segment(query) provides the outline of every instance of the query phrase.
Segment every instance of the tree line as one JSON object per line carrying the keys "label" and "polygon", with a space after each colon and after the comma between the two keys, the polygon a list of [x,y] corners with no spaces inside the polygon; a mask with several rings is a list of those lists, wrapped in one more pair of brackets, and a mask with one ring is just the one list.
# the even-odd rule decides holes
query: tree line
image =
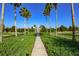
{"label": "tree line", "polygon": [[[68,31],[72,31],[72,26],[67,27],[63,25],[61,25],[61,26],[57,28],[58,33],[59,32]],[[37,26],[35,25],[31,27],[31,28],[26,29],[28,28],[24,28],[17,28],[17,32],[21,32],[28,31],[28,30],[29,29],[30,33],[31,32],[34,32],[35,30],[34,26]],[[50,31],[51,29],[51,32],[55,32],[56,29],[55,28],[51,28],[47,29],[46,26],[42,25],[40,25],[40,29],[42,29],[39,31],[44,32],[46,32],[46,28],[49,33]],[[3,26],[4,29],[3,32],[15,32],[15,26],[9,27],[7,27]],[[77,25],[75,28],[75,31],[79,31],[79,27]]]}
{"label": "tree line", "polygon": [[[35,27],[33,26],[30,28],[21,28],[17,28],[17,32],[22,32],[27,31],[28,33],[28,29],[29,29],[30,32],[34,32],[35,30],[36,29],[32,27]],[[15,26],[9,27],[7,27],[3,26],[3,32],[15,32]]]}
{"label": "tree line", "polygon": [[[63,25],[61,25],[61,26],[57,28],[58,33],[59,32],[70,31],[74,30],[72,28],[72,26],[67,27]],[[40,29],[41,32],[46,32],[47,29],[48,32],[52,31],[50,32],[55,32],[57,30],[54,28],[47,28],[43,25],[40,26],[41,31]],[[75,31],[79,31],[79,27],[76,26],[75,29]]]}

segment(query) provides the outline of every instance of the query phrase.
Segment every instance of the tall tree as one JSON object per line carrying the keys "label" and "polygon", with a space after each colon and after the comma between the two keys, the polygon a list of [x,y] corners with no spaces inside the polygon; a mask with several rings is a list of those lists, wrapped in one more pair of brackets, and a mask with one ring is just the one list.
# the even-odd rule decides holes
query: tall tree
{"label": "tall tree", "polygon": [[71,3],[71,7],[72,19],[72,37],[73,41],[76,41],[75,34],[75,23],[74,19],[75,21],[74,14],[74,7],[73,3]]}
{"label": "tall tree", "polygon": [[[51,3],[47,3],[45,6],[44,12],[43,13],[45,17],[46,15],[46,21],[48,26],[48,23],[50,27],[50,21],[49,16],[50,18],[50,13],[52,6],[52,4]],[[47,32],[48,34],[48,30],[47,28]],[[46,25],[46,27],[47,27],[47,26]],[[51,33],[51,30],[50,31]]]}
{"label": "tall tree", "polygon": [[[26,24],[28,24],[28,18],[32,17],[31,16],[31,14],[29,10],[25,8],[21,8],[20,11],[20,15],[24,17],[26,19],[24,20],[25,24],[24,22],[25,26],[24,24],[25,28],[24,33],[26,33]],[[28,34],[29,32],[29,27],[28,29]]]}
{"label": "tall tree", "polygon": [[58,21],[57,10],[57,3],[53,3],[53,7],[55,8],[56,20],[56,37],[57,35],[57,31]]}
{"label": "tall tree", "polygon": [[15,32],[15,36],[17,36],[17,32],[16,23],[16,8],[21,6],[21,3],[13,3],[14,9],[14,20]]}
{"label": "tall tree", "polygon": [[4,19],[4,9],[5,5],[6,4],[2,3],[2,9],[1,20],[1,24],[0,35],[0,42],[2,42],[2,35],[3,31]]}

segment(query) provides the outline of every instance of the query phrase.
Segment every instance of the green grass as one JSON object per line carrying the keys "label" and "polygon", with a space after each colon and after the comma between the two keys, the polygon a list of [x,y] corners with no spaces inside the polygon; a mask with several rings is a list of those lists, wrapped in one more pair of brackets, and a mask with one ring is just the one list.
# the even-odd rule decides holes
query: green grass
{"label": "green grass", "polygon": [[[53,35],[45,34],[47,33],[43,33],[42,32],[41,37],[46,49],[49,56],[75,56],[73,55],[77,56],[78,55],[79,57],[79,36],[76,36],[77,41],[75,42],[72,41],[72,37],[71,33],[65,33],[61,34],[63,33],[57,35],[59,36],[56,37],[54,32]],[[77,34],[79,34],[78,32]]]}
{"label": "green grass", "polygon": [[0,55],[5,56],[26,56],[31,55],[32,49],[35,41],[35,37],[34,33],[29,32],[31,33],[24,35],[19,35],[16,37],[13,35],[6,37],[8,36],[3,37],[3,41],[4,42],[0,43]]}

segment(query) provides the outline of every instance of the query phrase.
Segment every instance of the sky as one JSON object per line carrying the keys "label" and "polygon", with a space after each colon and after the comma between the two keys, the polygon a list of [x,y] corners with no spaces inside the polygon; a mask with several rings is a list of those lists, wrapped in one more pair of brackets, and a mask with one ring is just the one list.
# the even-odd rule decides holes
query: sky
{"label": "sky", "polygon": [[[20,8],[24,7],[28,9],[31,13],[31,16],[28,21],[28,26],[30,27],[34,25],[38,26],[43,25],[45,25],[46,26],[46,18],[43,14],[44,9],[46,4],[44,3],[22,3],[21,7],[20,7],[16,9],[17,14],[16,12],[17,17],[16,20],[17,24],[17,28],[23,28],[24,26],[24,20],[25,20],[27,19],[19,15],[21,14],[19,14]],[[66,26],[67,27],[71,26],[72,24],[71,9],[71,7],[69,3],[62,3],[64,4],[60,3],[59,2],[57,10],[58,12],[57,11],[58,19],[58,27],[62,25]],[[8,3],[6,4],[5,5],[4,21],[4,25],[7,27],[10,27],[14,25],[14,6]],[[50,21],[50,22],[47,26],[50,27],[50,26],[54,28],[55,28],[56,23],[55,16],[55,9],[52,9],[50,15],[49,19]],[[78,26],[79,26],[79,4],[74,4],[74,8],[75,18],[75,25]],[[1,19],[1,9],[2,5],[0,2],[0,21]]]}

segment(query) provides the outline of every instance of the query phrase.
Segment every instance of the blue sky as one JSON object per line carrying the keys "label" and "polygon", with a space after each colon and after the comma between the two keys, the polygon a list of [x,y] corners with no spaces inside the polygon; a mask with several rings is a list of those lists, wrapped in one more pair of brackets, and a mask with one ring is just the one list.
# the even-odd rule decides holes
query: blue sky
{"label": "blue sky", "polygon": [[[43,12],[45,5],[45,3],[27,3],[25,4],[26,3],[22,4],[23,5],[19,8],[17,8],[16,12],[17,10],[17,28],[21,28],[24,27],[24,22],[25,18],[24,18],[21,16],[20,16],[19,12],[20,8],[24,7],[28,9],[31,13],[32,15],[30,19],[29,17],[28,26],[30,27],[34,25],[40,26],[41,25],[46,25],[46,19],[44,15],[43,16]],[[58,26],[59,26],[63,25],[68,27],[72,25],[71,13],[71,9],[70,4],[66,3],[68,4],[64,3],[66,4],[62,3],[64,4],[58,4]],[[4,23],[6,27],[10,27],[14,25],[14,10],[12,9],[14,9],[13,5],[9,4],[6,4],[5,7]],[[79,26],[79,4],[74,4],[74,6],[75,12],[74,10],[75,14],[75,25],[78,26]],[[55,28],[55,11],[53,8],[51,11],[50,22],[50,26]],[[1,18],[1,3],[0,5],[0,20]]]}

